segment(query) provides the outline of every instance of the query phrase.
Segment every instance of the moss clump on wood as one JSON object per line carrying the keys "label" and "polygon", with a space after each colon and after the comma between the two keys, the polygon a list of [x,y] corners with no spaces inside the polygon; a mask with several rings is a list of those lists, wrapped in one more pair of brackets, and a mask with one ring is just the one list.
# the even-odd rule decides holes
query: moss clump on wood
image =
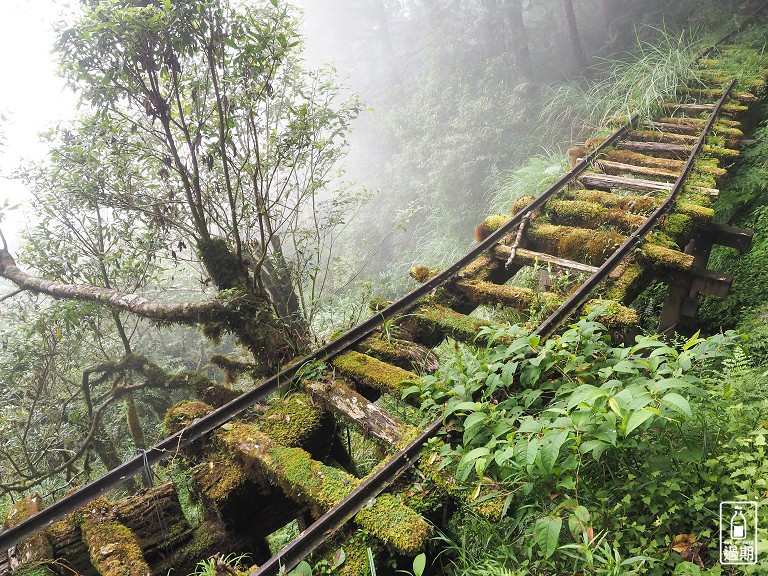
{"label": "moss clump on wood", "polygon": [[629,134],[630,139],[638,141],[656,142],[688,145],[695,144],[697,137],[681,134],[676,134],[668,132],[663,132],[656,130],[632,130]]}
{"label": "moss clump on wood", "polygon": [[216,508],[220,508],[223,504],[229,500],[236,491],[247,483],[248,475],[239,462],[228,460],[210,460],[195,475],[195,481],[207,501]]}
{"label": "moss clump on wood", "polygon": [[[248,467],[254,467],[271,481],[279,486],[293,499],[313,506],[319,514],[330,508],[352,492],[360,481],[342,470],[326,466],[315,460],[304,450],[279,446],[268,437],[246,425],[236,423],[231,429],[220,434],[223,442],[236,452]],[[358,524],[379,538],[399,553],[407,554],[424,546],[432,533],[426,521],[395,498],[380,497],[362,514],[354,518]]]}
{"label": "moss clump on wood", "polygon": [[637,326],[639,320],[638,315],[636,310],[624,306],[613,300],[607,300],[595,299],[587,302],[584,307],[584,313],[588,314],[599,311],[597,318],[608,327],[628,327]]}
{"label": "moss clump on wood", "polygon": [[430,304],[421,307],[417,310],[415,315],[408,319],[410,324],[414,325],[413,333],[419,339],[430,340],[434,341],[435,334],[439,335],[439,340],[446,336],[468,343],[473,343],[478,333],[483,327],[490,326],[489,322],[481,319],[461,314],[438,304]]}
{"label": "moss clump on wood", "polygon": [[355,346],[355,350],[407,370],[434,372],[439,368],[439,361],[436,355],[428,348],[411,341],[387,337],[383,333],[365,338]]}
{"label": "moss clump on wood", "polygon": [[678,202],[675,209],[678,212],[689,217],[694,222],[697,227],[710,223],[714,215],[714,211],[712,208],[689,202]]}
{"label": "moss clump on wood", "polygon": [[261,431],[280,444],[288,446],[302,446],[321,425],[323,420],[323,412],[312,401],[309,396],[303,393],[295,393],[274,405],[259,418],[258,425]]}
{"label": "moss clump on wood", "polygon": [[151,571],[144,557],[139,541],[132,531],[109,515],[108,511],[110,507],[109,502],[101,497],[88,505],[88,511],[83,513],[81,528],[83,540],[87,547],[92,562],[94,566],[102,576],[151,576]]}
{"label": "moss clump on wood", "polygon": [[695,230],[695,223],[689,216],[679,213],[672,213],[667,215],[662,224],[661,230],[671,238],[679,246],[685,246],[691,238]]}
{"label": "moss clump on wood", "polygon": [[679,251],[650,243],[645,243],[640,251],[641,259],[658,271],[665,270],[671,270],[686,271],[691,269],[693,265],[693,256],[684,253]]}
{"label": "moss clump on wood", "polygon": [[619,267],[616,272],[612,276],[612,281],[604,295],[605,298],[627,304],[634,301],[636,298],[654,277],[654,271],[650,267],[642,265],[636,262],[630,262]]}
{"label": "moss clump on wood", "polygon": [[418,376],[414,373],[392,365],[356,351],[349,351],[334,358],[331,363],[343,374],[363,384],[384,392],[387,392],[399,397],[406,388],[419,381]]}
{"label": "moss clump on wood", "polygon": [[[39,562],[52,559],[53,551],[47,533],[43,531],[34,535],[17,545],[13,561],[18,563],[18,573],[25,570],[43,569],[47,575],[49,570],[43,566],[38,566]],[[31,493],[15,503],[6,511],[2,529],[9,529],[36,514],[43,508],[42,498],[36,493]]]}
{"label": "moss clump on wood", "polygon": [[[614,149],[607,149],[600,156],[609,160],[626,164],[633,164],[653,168],[658,168],[676,172],[680,172],[684,166],[684,162],[680,160],[660,158],[628,150]],[[587,145],[594,147],[602,143],[602,139],[587,139]]]}
{"label": "moss clump on wood", "polygon": [[378,312],[386,308],[393,302],[383,297],[374,297],[369,301],[368,305],[369,309],[373,312]]}
{"label": "moss clump on wood", "polygon": [[456,288],[468,298],[470,302],[477,305],[488,304],[498,304],[520,310],[529,309],[532,304],[543,304],[546,310],[553,310],[562,302],[563,298],[551,292],[540,292],[524,287],[509,285],[499,285],[487,282],[461,281],[456,284]]}
{"label": "moss clump on wood", "polygon": [[527,195],[516,199],[513,201],[510,207],[510,214],[514,216],[530,204],[535,198],[532,196]]}
{"label": "moss clump on wood", "polygon": [[423,283],[430,279],[439,273],[441,271],[438,269],[431,269],[425,266],[413,266],[409,271],[409,275],[415,280],[420,283]]}
{"label": "moss clump on wood", "polygon": [[719,166],[719,160],[715,158],[706,158],[698,155],[694,163],[694,169],[695,173],[704,174],[708,174],[716,178],[720,178],[726,175],[727,171]]}
{"label": "moss clump on wood", "polygon": [[647,214],[660,205],[661,201],[657,199],[649,197],[633,195],[623,195],[597,190],[575,190],[568,193],[567,197],[577,201],[593,203],[598,203],[607,208],[614,208],[626,212],[630,212],[640,214]]}
{"label": "moss clump on wood", "polygon": [[163,428],[166,434],[171,435],[181,430],[198,418],[203,417],[213,411],[213,407],[203,402],[197,401],[189,401],[185,400],[173,405],[166,413],[163,423]]}
{"label": "moss clump on wood", "polygon": [[717,146],[709,145],[705,144],[702,148],[702,152],[723,160],[734,160],[740,156],[739,150]]}
{"label": "moss clump on wood", "polygon": [[455,464],[446,468],[440,468],[440,463],[442,459],[437,452],[423,454],[418,466],[425,476],[434,483],[440,491],[459,502],[469,506],[479,515],[494,522],[498,522],[501,518],[501,513],[504,507],[504,498],[500,497],[496,498],[490,497],[486,499],[483,497],[492,495],[494,488],[490,486],[481,488],[479,494],[475,494],[474,488],[458,483],[456,476]]}
{"label": "moss clump on wood", "polygon": [[592,202],[576,200],[556,200],[549,203],[547,207],[548,211],[552,216],[552,222],[556,224],[594,228],[606,225],[614,226],[624,232],[632,232],[646,220],[641,216],[627,213],[625,210],[608,208]]}
{"label": "moss clump on wood", "polygon": [[475,238],[478,242],[482,241],[504,225],[504,224],[510,220],[511,216],[502,214],[489,215],[481,224],[479,224],[475,230]]}
{"label": "moss clump on wood", "polygon": [[616,232],[610,231],[599,231],[582,228],[560,226],[549,224],[538,224],[534,227],[529,227],[526,234],[529,240],[537,250],[592,265],[599,265],[623,243],[626,237]]}
{"label": "moss clump on wood", "polygon": [[[356,515],[355,520],[361,525],[366,526],[373,536],[387,542],[400,553],[407,556],[414,556],[422,549],[433,533],[430,525],[418,514],[406,506],[396,497],[390,494],[382,494],[376,498],[374,505],[364,508]],[[392,540],[392,525],[397,525],[399,529]]]}

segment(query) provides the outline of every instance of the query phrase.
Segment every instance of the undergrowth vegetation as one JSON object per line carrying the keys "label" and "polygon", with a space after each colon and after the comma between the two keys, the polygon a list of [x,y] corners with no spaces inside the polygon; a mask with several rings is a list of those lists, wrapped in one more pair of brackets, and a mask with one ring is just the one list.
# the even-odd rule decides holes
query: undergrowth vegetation
{"label": "undergrowth vegetation", "polygon": [[[475,500],[495,500],[502,509],[502,519],[496,527],[467,510],[455,516],[444,539],[448,548],[436,564],[444,574],[649,574],[692,573],[717,562],[718,508],[721,500],[764,499],[768,489],[768,461],[765,457],[764,413],[768,405],[761,382],[767,374],[749,360],[742,337],[732,332],[703,338],[698,335],[672,344],[655,336],[638,336],[632,345],[613,346],[603,326],[586,317],[559,337],[542,342],[527,330],[516,326],[489,333],[491,344],[479,350],[460,347],[434,378],[425,378],[426,385],[405,391],[420,397],[425,412],[443,412],[451,430],[441,447],[434,447],[433,459],[446,474],[453,474]],[[764,573],[767,565],[758,565],[752,573]]]}

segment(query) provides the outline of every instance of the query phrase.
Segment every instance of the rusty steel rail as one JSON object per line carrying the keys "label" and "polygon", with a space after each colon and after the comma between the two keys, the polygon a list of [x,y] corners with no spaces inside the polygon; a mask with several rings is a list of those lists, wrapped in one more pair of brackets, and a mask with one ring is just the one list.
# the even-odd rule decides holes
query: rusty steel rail
{"label": "rusty steel rail", "polygon": [[[207,435],[282,387],[291,385],[300,375],[302,365],[309,361],[326,361],[347,350],[367,336],[384,323],[414,306],[419,300],[452,279],[456,273],[494,246],[515,229],[525,214],[540,208],[555,194],[579,174],[607,147],[619,140],[629,129],[636,116],[629,123],[615,131],[609,138],[529,205],[446,269],[404,296],[333,341],[321,347],[311,354],[297,360],[287,368],[262,381],[252,389],[192,423],[180,431],[164,439],[141,455],[131,459],[15,526],[0,533],[0,550],[10,548],[110,490],[117,488],[149,466],[159,463],[195,441]],[[436,432],[433,424],[427,429],[432,431],[429,437]],[[399,459],[395,457],[394,461],[405,461],[407,454]]]}

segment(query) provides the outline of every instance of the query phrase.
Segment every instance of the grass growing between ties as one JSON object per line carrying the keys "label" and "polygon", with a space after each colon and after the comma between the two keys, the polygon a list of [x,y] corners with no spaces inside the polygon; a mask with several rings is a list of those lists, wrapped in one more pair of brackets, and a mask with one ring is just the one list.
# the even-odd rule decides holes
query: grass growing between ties
{"label": "grass growing between ties", "polygon": [[[436,572],[449,575],[512,574],[728,574],[718,567],[718,504],[725,500],[763,500],[768,492],[768,470],[764,384],[768,372],[748,359],[743,337],[731,332],[704,338],[697,336],[671,344],[654,336],[638,336],[633,345],[612,346],[603,326],[585,317],[561,336],[544,341],[517,325],[490,334],[490,345],[478,351],[460,347],[434,377],[424,377],[424,386],[406,391],[420,397],[424,411],[443,412],[450,431],[433,449],[432,461],[477,499],[497,500],[503,512],[501,521],[493,526],[468,510],[455,515],[443,537],[444,551],[435,562]],[[746,573],[765,573],[765,562]]]}

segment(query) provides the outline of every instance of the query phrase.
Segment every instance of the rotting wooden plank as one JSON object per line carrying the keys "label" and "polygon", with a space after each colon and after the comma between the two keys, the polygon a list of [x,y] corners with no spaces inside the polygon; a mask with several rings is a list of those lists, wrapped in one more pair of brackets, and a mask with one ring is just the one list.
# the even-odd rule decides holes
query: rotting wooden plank
{"label": "rotting wooden plank", "polygon": [[385,446],[393,448],[399,445],[414,433],[415,429],[369,401],[346,385],[341,378],[337,377],[332,381],[303,381],[302,385],[317,403],[325,409],[342,417],[362,430],[366,434],[381,441]]}
{"label": "rotting wooden plank", "polygon": [[645,176],[674,181],[679,176],[679,171],[670,170],[661,168],[655,168],[644,166],[640,166],[607,160],[598,160],[594,164],[606,174],[613,175],[618,175],[633,174],[639,176]]}
{"label": "rotting wooden plank", "polygon": [[395,338],[382,333],[378,333],[365,338],[352,348],[359,352],[364,353],[386,362],[407,370],[413,370],[433,372],[439,368],[439,360],[435,353],[429,348],[420,344],[407,340]]}
{"label": "rotting wooden plank", "polygon": [[[690,114],[710,113],[714,110],[715,106],[714,104],[690,104],[665,102],[661,105],[666,111],[674,113],[679,112]],[[739,114],[748,111],[748,106],[732,104],[726,104],[722,106],[722,113],[728,115]]]}
{"label": "rotting wooden plank", "polygon": [[593,173],[586,173],[579,177],[579,181],[586,186],[605,190],[620,189],[629,190],[639,192],[671,191],[673,184],[668,182],[655,181],[603,174]]}
{"label": "rotting wooden plank", "polygon": [[687,145],[694,145],[699,137],[692,135],[669,133],[657,130],[633,130],[628,133],[629,139],[636,141],[656,142],[663,143]]}
{"label": "rotting wooden plank", "polygon": [[695,135],[700,131],[698,125],[678,123],[673,123],[657,121],[654,121],[647,124],[651,127],[665,132],[669,132],[678,134]]}
{"label": "rotting wooden plank", "polygon": [[617,148],[638,152],[645,154],[656,155],[666,158],[677,159],[687,158],[691,151],[691,146],[676,144],[669,144],[653,142],[643,142],[639,141],[625,140],[617,143]]}
{"label": "rotting wooden plank", "polygon": [[[527,250],[519,247],[515,257],[515,261],[525,265],[546,264],[554,266],[558,268],[574,270],[591,274],[599,269],[596,267],[544,253]],[[508,259],[511,251],[509,247],[503,245],[499,245],[494,248],[492,252],[496,258],[505,261]]]}

